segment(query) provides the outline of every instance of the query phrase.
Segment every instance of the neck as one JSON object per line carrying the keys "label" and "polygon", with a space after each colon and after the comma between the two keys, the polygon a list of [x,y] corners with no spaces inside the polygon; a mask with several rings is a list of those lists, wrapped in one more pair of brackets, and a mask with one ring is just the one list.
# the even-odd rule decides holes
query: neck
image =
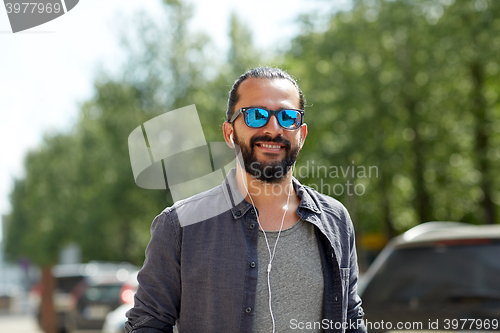
{"label": "neck", "polygon": [[252,202],[258,207],[265,206],[275,206],[280,207],[287,204],[288,198],[296,196],[295,191],[291,182],[293,169],[290,169],[286,176],[278,183],[269,183],[256,179],[251,175],[243,171],[239,164],[237,167],[235,180],[239,191],[247,201]]}
{"label": "neck", "polygon": [[260,229],[267,231],[275,231],[287,229],[294,225],[298,220],[298,216],[296,210],[300,202],[300,198],[295,191],[291,182],[293,169],[290,170],[280,183],[271,184],[257,180],[252,176],[245,172],[237,164],[237,170],[235,180],[239,191],[247,201],[257,208],[259,212],[259,216],[258,220]]}

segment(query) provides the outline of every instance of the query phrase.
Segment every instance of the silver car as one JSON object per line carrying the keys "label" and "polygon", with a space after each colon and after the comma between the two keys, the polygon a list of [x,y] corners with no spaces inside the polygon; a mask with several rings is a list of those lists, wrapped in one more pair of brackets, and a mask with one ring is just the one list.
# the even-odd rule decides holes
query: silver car
{"label": "silver car", "polygon": [[[125,323],[127,320],[126,314],[133,306],[134,300],[134,296],[138,286],[137,273],[134,273],[124,285],[121,292],[123,304],[121,305],[113,311],[109,312],[107,315],[103,326],[102,333],[121,333],[125,332]],[[178,332],[176,327],[173,328],[173,333],[177,333]]]}

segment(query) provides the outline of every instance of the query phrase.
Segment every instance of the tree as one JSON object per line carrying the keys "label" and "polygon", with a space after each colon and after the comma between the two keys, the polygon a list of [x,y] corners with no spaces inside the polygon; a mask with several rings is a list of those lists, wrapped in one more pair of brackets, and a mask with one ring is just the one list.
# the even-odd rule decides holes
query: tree
{"label": "tree", "polygon": [[498,54],[500,47],[500,40],[496,37],[500,32],[500,4],[496,1],[476,0],[478,1],[458,1],[445,12],[441,20],[442,30],[448,32],[448,42],[462,50],[457,54],[456,49],[448,48],[446,56],[449,60],[451,56],[456,62],[455,66],[461,67],[464,83],[468,92],[455,90],[455,93],[464,95],[460,100],[463,104],[457,105],[457,109],[465,107],[466,113],[472,121],[470,129],[473,133],[473,150],[474,168],[480,173],[480,179],[478,183],[480,190],[480,211],[477,216],[486,223],[492,224],[498,222],[498,197],[494,194],[498,188],[498,179],[494,171],[499,165],[494,143],[498,140],[498,131],[494,131],[492,128],[499,117],[498,110],[499,103],[498,94],[494,93],[500,79],[499,73]]}
{"label": "tree", "polygon": [[75,140],[70,136],[61,134],[45,138],[39,150],[31,152],[26,159],[26,179],[16,181],[11,197],[12,209],[9,226],[6,237],[6,255],[12,260],[25,256],[42,268],[42,281],[43,287],[41,312],[41,327],[48,333],[55,333],[56,327],[56,319],[53,304],[52,294],[55,287],[55,282],[51,272],[52,266],[57,262],[60,250],[75,237],[72,214],[76,203],[75,188],[69,185],[76,179],[75,166]]}
{"label": "tree", "polygon": [[[312,103],[305,117],[311,129],[301,160],[318,165],[339,169],[358,166],[355,173],[347,172],[343,175],[333,172],[322,179],[310,173],[302,179],[348,203],[363,231],[380,230],[382,225],[389,237],[418,223],[433,220],[453,220],[477,223],[499,221],[496,211],[498,179],[491,171],[499,162],[493,142],[498,142],[497,134],[491,129],[498,116],[498,95],[492,91],[498,84],[497,43],[493,42],[498,34],[498,3],[489,1],[355,1],[352,10],[332,13],[327,30],[319,31],[310,25],[315,20],[307,20],[302,34],[296,38],[286,56],[285,66],[300,79],[306,96]],[[381,177],[365,177],[361,167],[377,166]],[[361,196],[353,192],[358,184],[367,190]],[[478,207],[479,202],[485,213],[484,218]]]}
{"label": "tree", "polygon": [[153,116],[141,110],[141,95],[137,89],[124,83],[107,82],[96,85],[96,96],[84,104],[75,134],[78,144],[76,148],[78,152],[77,167],[78,178],[74,184],[78,189],[79,203],[72,215],[78,232],[76,240],[81,247],[84,261],[91,260],[112,260],[127,261],[140,265],[143,260],[145,246],[149,239],[149,226],[154,216],[169,204],[165,191],[157,191],[141,189],[134,182],[128,150],[128,135],[138,126]]}
{"label": "tree", "polygon": [[62,246],[74,241],[81,247],[83,260],[118,260],[141,264],[144,258],[144,250],[149,239],[149,226],[155,214],[173,203],[166,192],[141,189],[134,182],[128,149],[128,136],[136,127],[166,111],[194,103],[198,104],[200,117],[207,134],[207,141],[221,141],[220,126],[224,118],[228,78],[258,61],[258,57],[250,57],[248,53],[254,53],[249,32],[233,14],[231,21],[231,33],[232,41],[230,66],[222,65],[218,76],[211,79],[205,69],[210,60],[203,57],[208,41],[204,35],[190,33],[186,26],[193,9],[181,1],[165,1],[165,16],[170,18],[159,23],[139,15],[135,36],[129,36],[124,48],[128,58],[122,75],[114,79],[102,74],[96,81],[94,96],[82,105],[80,115],[74,128],[67,134],[47,138],[40,151],[32,152],[26,163],[26,179],[18,181],[12,196],[12,222],[9,229],[8,251],[13,259],[25,254],[40,266],[55,264]]}
{"label": "tree", "polygon": [[[191,39],[186,29],[186,21],[189,16],[187,7],[180,1],[165,1],[165,12],[174,20],[167,20],[171,25],[162,30],[144,20],[138,34],[156,33],[155,39],[137,38],[141,52],[135,59],[131,48],[129,55],[130,62],[123,79],[111,79],[104,76],[96,81],[95,97],[83,104],[78,122],[72,132],[47,137],[39,149],[30,153],[25,163],[26,177],[17,181],[11,197],[13,210],[10,216],[6,251],[12,261],[24,255],[42,268],[42,327],[48,333],[55,332],[55,321],[52,297],[54,282],[51,272],[52,265],[56,263],[61,249],[72,241],[80,245],[84,261],[95,259],[128,261],[140,265],[144,258],[144,249],[149,239],[149,226],[154,216],[170,203],[165,192],[145,190],[135,185],[128,155],[127,138],[131,131],[167,108],[182,105],[189,99],[192,86],[201,86],[204,81],[198,80],[199,70],[204,65],[195,58],[202,53],[203,39]],[[161,48],[153,44],[159,40],[165,41]]]}

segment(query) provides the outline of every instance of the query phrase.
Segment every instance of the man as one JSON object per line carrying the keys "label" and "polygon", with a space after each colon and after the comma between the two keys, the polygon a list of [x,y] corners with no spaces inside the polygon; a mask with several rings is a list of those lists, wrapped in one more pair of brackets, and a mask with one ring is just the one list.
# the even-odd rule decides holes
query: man
{"label": "man", "polygon": [[[223,126],[224,141],[240,155],[236,169],[231,170],[221,186],[179,202],[164,210],[153,222],[151,240],[146,251],[146,260],[138,277],[140,285],[135,298],[135,307],[128,312],[127,332],[171,332],[175,323],[180,332],[346,332],[365,332],[361,302],[356,292],[358,273],[353,227],[346,209],[337,201],[302,185],[292,177],[294,163],[307,135],[307,126],[304,122],[304,98],[295,80],[282,70],[267,67],[253,69],[242,75],[235,83],[230,93],[226,121]],[[182,224],[197,212],[216,207],[227,207],[224,213],[197,223]]]}

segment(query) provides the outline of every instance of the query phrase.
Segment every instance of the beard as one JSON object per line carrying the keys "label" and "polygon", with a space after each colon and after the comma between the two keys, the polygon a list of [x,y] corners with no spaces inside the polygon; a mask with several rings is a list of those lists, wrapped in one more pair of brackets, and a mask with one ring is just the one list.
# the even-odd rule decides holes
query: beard
{"label": "beard", "polygon": [[[249,145],[247,145],[239,140],[235,130],[233,132],[233,137],[235,145],[236,154],[241,154],[245,171],[256,179],[268,183],[280,183],[286,176],[298,157],[299,147],[291,147],[291,143],[280,135],[273,138],[269,135],[255,136],[251,138]],[[285,156],[283,159],[275,161],[265,162],[258,161],[254,149],[256,142],[280,143],[285,145]]]}

